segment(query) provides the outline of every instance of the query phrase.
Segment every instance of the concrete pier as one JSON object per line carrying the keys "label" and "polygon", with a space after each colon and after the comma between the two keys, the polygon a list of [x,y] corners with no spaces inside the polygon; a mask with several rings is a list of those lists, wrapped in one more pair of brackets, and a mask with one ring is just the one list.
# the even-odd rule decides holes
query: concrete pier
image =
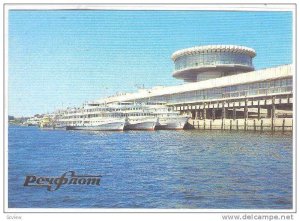
{"label": "concrete pier", "polygon": [[218,119],[214,120],[210,119],[200,120],[190,119],[188,122],[190,128],[202,130],[233,130],[254,131],[281,131],[283,132],[288,131],[292,131],[293,125],[293,119],[291,118],[278,118],[273,120],[273,122],[271,118],[265,118],[260,120],[256,119]]}
{"label": "concrete pier", "polygon": [[293,131],[293,104],[292,93],[286,93],[284,94],[257,96],[253,97],[216,100],[207,100],[202,102],[190,104],[185,104],[174,107],[175,110],[180,110],[182,113],[189,114],[191,118],[188,123],[188,128],[207,130],[242,130],[249,131],[247,130],[260,131]]}

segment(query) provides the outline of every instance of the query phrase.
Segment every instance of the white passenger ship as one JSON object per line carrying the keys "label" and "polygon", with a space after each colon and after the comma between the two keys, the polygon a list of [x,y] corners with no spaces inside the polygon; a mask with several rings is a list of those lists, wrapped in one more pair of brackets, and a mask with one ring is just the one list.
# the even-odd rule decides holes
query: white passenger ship
{"label": "white passenger ship", "polygon": [[65,125],[67,130],[86,130],[101,131],[103,130],[108,131],[123,131],[125,126],[126,121],[126,117],[123,113],[114,111],[114,109],[105,105],[95,105],[85,105],[81,108],[76,108],[68,110],[59,117],[58,121],[60,125]]}
{"label": "white passenger ship", "polygon": [[180,115],[178,111],[174,111],[171,107],[166,106],[165,103],[153,103],[151,102],[143,103],[123,102],[119,102],[118,105],[122,107],[121,110],[125,114],[127,118],[127,122],[125,128],[129,130],[143,130],[166,129],[170,130],[173,129],[183,129],[187,123],[189,116],[185,115]]}
{"label": "white passenger ship", "polygon": [[162,103],[144,103],[122,102],[108,104],[92,103],[82,106],[84,107],[70,109],[60,114],[60,117],[57,117],[57,124],[65,126],[67,130],[111,130],[115,131],[132,130],[144,130],[167,129],[183,129],[187,122],[188,116],[179,115],[179,112],[173,110]]}
{"label": "white passenger ship", "polygon": [[126,116],[126,124],[124,130],[154,130],[158,122],[158,118],[155,116],[153,114],[150,110],[148,105],[144,104],[138,104],[131,102],[118,102],[120,103],[110,104],[110,105],[114,107],[116,111],[120,111],[122,113]]}
{"label": "white passenger ship", "polygon": [[184,129],[184,128],[186,125],[189,118],[189,116],[185,115],[180,115],[178,111],[175,111],[171,108],[164,105],[158,105],[154,106],[155,110],[158,117],[158,121],[156,127],[156,129],[173,130],[179,130]]}

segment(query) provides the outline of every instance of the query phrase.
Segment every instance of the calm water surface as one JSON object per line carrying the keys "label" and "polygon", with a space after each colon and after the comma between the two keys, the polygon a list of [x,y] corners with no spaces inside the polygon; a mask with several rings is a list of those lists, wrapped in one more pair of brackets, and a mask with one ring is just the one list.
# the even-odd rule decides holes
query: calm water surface
{"label": "calm water surface", "polygon": [[[292,134],[277,134],[246,132],[198,131],[160,131],[112,132],[90,132],[68,131],[44,131],[34,127],[27,127],[9,126],[9,170],[8,204],[9,208],[195,208],[236,209],[240,208],[255,209],[288,209],[292,208]],[[26,175],[50,176],[57,177],[70,170],[74,171],[78,174],[102,175],[100,186],[85,186],[65,185],[56,191],[50,192],[46,188],[28,187],[23,186]]]}

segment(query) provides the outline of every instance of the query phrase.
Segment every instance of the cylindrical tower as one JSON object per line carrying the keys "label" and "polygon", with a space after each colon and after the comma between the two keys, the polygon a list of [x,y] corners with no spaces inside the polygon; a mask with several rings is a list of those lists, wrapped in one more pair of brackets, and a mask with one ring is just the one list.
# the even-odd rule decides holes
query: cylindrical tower
{"label": "cylindrical tower", "polygon": [[172,54],[172,59],[175,64],[175,70],[173,73],[173,77],[180,79],[182,79],[186,82],[193,82],[205,80],[230,75],[246,72],[253,71],[254,69],[252,62],[252,58],[256,56],[255,50],[247,47],[231,45],[209,45],[205,46],[200,46],[179,50]]}

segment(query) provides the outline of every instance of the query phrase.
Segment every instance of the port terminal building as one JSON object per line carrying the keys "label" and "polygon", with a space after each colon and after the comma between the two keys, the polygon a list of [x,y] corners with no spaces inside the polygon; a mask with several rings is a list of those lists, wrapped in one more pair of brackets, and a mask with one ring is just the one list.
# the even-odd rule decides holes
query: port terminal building
{"label": "port terminal building", "polygon": [[131,102],[163,102],[182,113],[188,114],[192,117],[189,122],[191,127],[198,129],[263,130],[292,130],[293,122],[293,77],[295,71],[293,65],[289,64],[260,70],[255,70],[252,60],[256,55],[255,50],[244,46],[228,45],[210,45],[206,46],[199,46],[180,50],[173,53],[171,57],[174,62],[174,67],[173,77],[184,81],[182,85],[162,87],[161,86],[148,89],[141,89],[134,93],[124,93],[98,100],[96,102],[106,103],[130,101]]}

